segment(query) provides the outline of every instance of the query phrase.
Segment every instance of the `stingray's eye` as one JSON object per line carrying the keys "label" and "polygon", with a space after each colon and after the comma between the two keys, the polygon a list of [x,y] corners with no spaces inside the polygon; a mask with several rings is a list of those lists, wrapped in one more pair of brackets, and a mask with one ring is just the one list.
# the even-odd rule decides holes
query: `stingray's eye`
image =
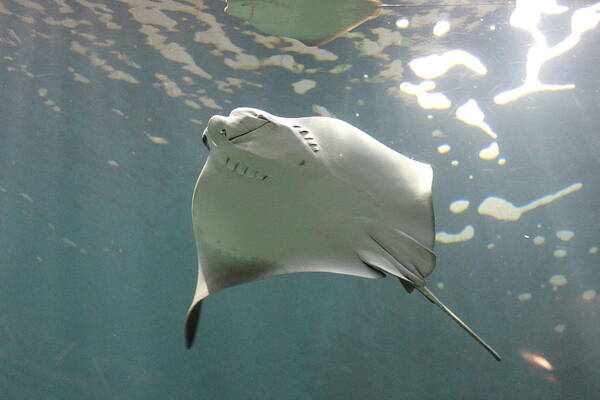
{"label": "stingray's eye", "polygon": [[203,134],[202,137],[202,141],[205,146],[205,147],[209,148],[206,134]]}
{"label": "stingray's eye", "polygon": [[268,121],[268,119],[262,114],[258,114],[256,117],[263,120]]}
{"label": "stingray's eye", "polygon": [[226,130],[225,129],[221,129],[219,133],[223,136],[227,135],[226,134]]}

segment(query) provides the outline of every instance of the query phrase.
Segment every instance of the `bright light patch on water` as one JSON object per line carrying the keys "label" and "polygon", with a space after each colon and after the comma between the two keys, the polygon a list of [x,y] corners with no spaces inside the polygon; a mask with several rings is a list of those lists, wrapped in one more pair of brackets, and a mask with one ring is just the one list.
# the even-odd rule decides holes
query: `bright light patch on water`
{"label": "bright light patch on water", "polygon": [[78,247],[76,243],[70,239],[65,237],[64,239],[63,237],[63,245],[66,247],[72,247],[74,248]]}
{"label": "bright light patch on water", "polygon": [[501,166],[505,165],[507,161],[506,159],[502,157],[503,158],[499,158],[497,163],[498,163],[499,166]]}
{"label": "bright light patch on water", "polygon": [[417,99],[420,106],[425,109],[447,109],[451,107],[451,101],[443,93],[435,92],[425,92],[417,94]]}
{"label": "bright light patch on water", "polygon": [[556,333],[563,333],[566,329],[566,325],[562,323],[560,324],[558,324],[553,328]]}
{"label": "bright light patch on water", "polygon": [[457,160],[452,160],[451,163],[452,166],[457,166],[459,165],[459,161]]}
{"label": "bright light patch on water", "polygon": [[303,79],[303,80],[293,83],[292,86],[295,93],[300,94],[304,94],[315,87],[316,87],[316,81],[308,79]]}
{"label": "bright light patch on water", "polygon": [[304,71],[305,67],[304,65],[297,62],[293,56],[285,54],[286,55],[280,54],[282,55],[274,55],[266,58],[261,61],[261,66],[273,66],[282,67],[294,73],[300,73]]}
{"label": "bright light patch on water", "polygon": [[[281,41],[286,42],[289,46],[280,48],[280,50],[287,53],[292,52],[311,56],[317,61],[336,61],[339,57],[335,54],[325,49],[318,47],[311,46],[307,46],[297,40],[283,37],[280,37]],[[274,37],[270,36],[268,37],[262,37],[268,41],[272,41]],[[309,69],[307,69],[306,72],[311,73]],[[198,33],[195,35],[198,36]]]}
{"label": "bright light patch on water", "polygon": [[165,145],[169,143],[167,140],[161,137],[155,136],[150,135],[146,133],[147,138],[152,142],[156,144],[158,144]]}
{"label": "bright light patch on water", "polygon": [[450,29],[450,25],[449,21],[443,20],[441,20],[436,23],[433,29],[433,34],[438,37],[444,36],[449,30]]}
{"label": "bright light patch on water", "polygon": [[484,122],[485,116],[483,112],[479,107],[477,103],[474,99],[470,99],[464,104],[458,107],[455,114],[457,119],[462,121],[470,125],[476,126],[483,130],[487,135],[494,139],[497,139],[497,134],[493,132],[491,128],[488,124]]}
{"label": "bright light patch on water", "polygon": [[443,243],[453,243],[464,242],[470,240],[474,237],[474,229],[472,225],[467,225],[461,232],[455,233],[448,233],[443,231],[436,233],[436,241]]}
{"label": "bright light patch on water", "polygon": [[461,213],[468,209],[470,203],[469,201],[464,199],[454,201],[449,205],[449,209],[452,213],[457,214]]}
{"label": "bright light patch on water", "polygon": [[27,201],[31,203],[33,203],[33,198],[26,193],[22,192],[18,194],[20,195],[19,196]]}
{"label": "bright light patch on water", "polygon": [[519,301],[521,301],[523,302],[531,300],[533,296],[532,295],[531,293],[522,293],[517,297]]}
{"label": "bright light patch on water", "polygon": [[211,109],[218,110],[223,110],[223,107],[216,103],[214,99],[208,96],[198,96],[198,101],[204,106]]}
{"label": "bright light patch on water", "polygon": [[404,42],[405,38],[400,32],[382,27],[378,27],[371,29],[371,33],[377,35],[377,40],[375,41],[365,37],[363,37],[361,41],[355,42],[355,47],[359,50],[359,54],[362,56],[372,57],[387,60],[389,59],[389,55],[384,52],[390,46],[400,45]]}
{"label": "bright light patch on water", "polygon": [[168,96],[174,98],[186,95],[184,93],[175,81],[171,80],[167,75],[156,73],[153,75],[161,82],[154,85],[156,87],[162,87],[165,92]]}
{"label": "bright light patch on water", "polygon": [[595,246],[591,247],[590,247],[588,251],[589,254],[597,254],[599,252],[599,248]]}
{"label": "bright light patch on water", "polygon": [[549,282],[552,286],[557,286],[555,287],[567,285],[568,282],[565,276],[560,274],[557,274],[550,277]]}
{"label": "bright light patch on water", "polygon": [[542,66],[548,61],[572,49],[579,43],[582,34],[596,27],[600,21],[600,3],[578,9],[573,14],[571,18],[571,33],[561,41],[552,46],[548,45],[546,38],[538,27],[544,14],[560,14],[565,12],[570,8],[557,5],[554,0],[539,1],[517,0],[515,10],[510,17],[510,24],[514,27],[526,30],[532,36],[534,43],[529,50],[527,55],[526,76],[523,84],[519,87],[501,93],[495,96],[494,101],[498,104],[505,104],[533,92],[552,90],[562,90],[575,88],[575,84],[546,84],[541,82],[539,76]]}
{"label": "bright light patch on water", "polygon": [[592,289],[588,290],[587,290],[582,293],[582,298],[587,301],[592,301],[597,295],[597,294],[596,290]]}
{"label": "bright light patch on water", "polygon": [[407,29],[410,24],[409,20],[405,18],[401,18],[403,19],[398,19],[396,22],[396,27],[399,29]]}
{"label": "bright light patch on water", "polygon": [[463,50],[451,50],[442,54],[435,54],[414,59],[409,62],[409,66],[417,76],[426,79],[433,79],[442,76],[451,68],[458,65],[462,65],[479,75],[486,75],[487,69],[478,58]]}
{"label": "bright light patch on water", "polygon": [[553,256],[556,258],[563,258],[567,256],[567,250],[565,249],[556,249],[555,251],[554,249]]}
{"label": "bright light patch on water", "polygon": [[447,144],[443,144],[439,146],[438,147],[437,149],[438,153],[443,154],[448,152],[451,150],[451,146]]}
{"label": "bright light patch on water", "polygon": [[573,231],[569,230],[561,230],[556,232],[556,237],[560,239],[562,241],[568,241],[572,239],[575,235],[575,234]]}
{"label": "bright light patch on water", "polygon": [[519,352],[523,359],[535,366],[546,370],[550,371],[554,369],[553,365],[547,359],[541,355],[524,349],[520,349]]}
{"label": "bright light patch on water", "polygon": [[115,108],[112,108],[111,111],[112,111],[116,114],[125,119],[129,119],[128,118],[123,111],[120,110]]}
{"label": "bright light patch on water", "polygon": [[533,244],[537,246],[542,245],[545,243],[545,239],[544,236],[539,235],[535,237],[534,237],[533,241],[532,239]]}
{"label": "bright light patch on water", "polygon": [[329,117],[334,117],[333,113],[332,113],[325,107],[320,105],[314,104],[312,107],[312,111],[317,114],[322,116]]}
{"label": "bright light patch on water", "polygon": [[435,88],[435,82],[427,80],[422,82],[417,85],[413,84],[409,82],[404,82],[400,84],[400,89],[404,92],[408,94],[416,95],[421,92],[424,92],[432,90]]}
{"label": "bright light patch on water", "polygon": [[544,196],[525,205],[521,206],[516,206],[509,201],[499,197],[493,196],[488,197],[482,202],[478,208],[479,215],[488,215],[499,220],[516,221],[525,213],[543,205],[546,205],[562,197],[581,189],[584,185],[581,183],[576,183],[558,192]]}
{"label": "bright light patch on water", "polygon": [[479,157],[482,159],[491,160],[496,158],[499,154],[499,148],[498,143],[494,140],[489,146],[482,149],[479,153]]}
{"label": "bright light patch on water", "polygon": [[346,64],[339,64],[337,65],[333,68],[329,70],[330,73],[335,74],[339,74],[347,71],[352,68],[352,64]]}
{"label": "bright light patch on water", "polygon": [[437,92],[431,92],[435,87],[435,83],[432,81],[424,81],[417,85],[407,82],[400,83],[400,90],[405,93],[415,95],[419,106],[425,109],[447,109],[451,107],[451,102],[444,94]]}

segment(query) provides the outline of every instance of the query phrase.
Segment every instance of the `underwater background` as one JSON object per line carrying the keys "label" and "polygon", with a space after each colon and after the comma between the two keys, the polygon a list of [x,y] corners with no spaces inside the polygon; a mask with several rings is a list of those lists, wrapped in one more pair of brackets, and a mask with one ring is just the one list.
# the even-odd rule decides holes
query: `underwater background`
{"label": "underwater background", "polygon": [[[596,399],[600,390],[600,99],[600,2],[521,0],[494,5],[473,5],[412,7],[390,10],[321,48],[262,33],[249,24],[226,14],[222,0],[0,0],[0,399]],[[184,347],[183,321],[196,284],[197,262],[190,213],[192,189],[207,155],[200,138],[210,116],[241,106],[255,107],[283,117],[331,115],[351,123],[402,154],[433,165],[437,268],[427,280],[430,288],[504,357],[500,364],[420,294],[407,294],[395,279],[370,280],[323,273],[289,275],[238,286],[216,293],[205,301],[196,342],[190,351]]]}

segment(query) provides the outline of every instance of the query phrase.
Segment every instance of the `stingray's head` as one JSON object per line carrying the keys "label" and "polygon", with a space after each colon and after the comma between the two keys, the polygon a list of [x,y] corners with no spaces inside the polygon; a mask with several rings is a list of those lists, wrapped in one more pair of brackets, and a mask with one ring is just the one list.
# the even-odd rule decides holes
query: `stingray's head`
{"label": "stingray's head", "polygon": [[269,168],[274,167],[273,163],[283,166],[305,165],[308,159],[319,151],[318,145],[312,136],[292,119],[278,117],[258,109],[248,108],[237,108],[232,111],[229,116],[216,115],[210,118],[208,125],[202,136],[203,142],[212,155],[223,161],[231,160],[235,162],[239,162],[246,166],[254,166],[254,168]]}
{"label": "stingray's head", "polygon": [[239,108],[232,111],[229,116],[216,115],[210,118],[208,125],[202,136],[202,141],[209,151],[215,151],[220,149],[229,147],[230,144],[242,143],[257,138],[271,121],[269,120],[270,114],[264,112],[260,110],[249,108]]}

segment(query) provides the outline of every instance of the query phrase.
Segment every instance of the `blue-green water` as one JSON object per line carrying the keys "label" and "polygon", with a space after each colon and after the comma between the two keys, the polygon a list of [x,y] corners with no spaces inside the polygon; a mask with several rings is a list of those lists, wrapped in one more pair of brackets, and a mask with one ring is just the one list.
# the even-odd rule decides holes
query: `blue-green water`
{"label": "blue-green water", "polygon": [[[530,48],[541,45],[529,31],[509,24],[516,6],[407,9],[381,16],[359,27],[355,36],[339,38],[313,53],[280,39],[261,40],[260,32],[223,12],[225,1],[49,1],[1,0],[0,9],[0,399],[595,399],[600,389],[600,247],[600,141],[600,81],[597,69],[600,26],[582,32],[578,43],[541,65],[540,82],[558,85],[574,84],[575,88],[531,93],[502,105],[494,101],[496,95],[524,84]],[[288,275],[231,288],[210,296],[205,302],[196,343],[191,350],[184,349],[183,322],[196,282],[196,254],[190,214],[192,188],[207,154],[199,138],[210,116],[241,106],[256,107],[286,117],[310,116],[322,110],[353,124],[403,154],[433,164],[437,231],[456,233],[471,225],[474,233],[455,243],[436,243],[437,268],[428,279],[429,287],[504,356],[499,364],[419,294],[407,295],[395,279],[371,280],[327,274]],[[419,84],[426,79],[408,65],[411,59],[462,48],[487,67],[485,75],[461,64],[431,79],[452,104],[442,109],[425,109],[402,83]],[[537,26],[550,47],[561,43],[584,22],[571,23],[577,10],[589,6],[586,16],[600,14],[598,2],[575,2],[558,14],[542,14]],[[490,217],[477,208],[492,195],[521,207],[567,188],[576,188],[510,220],[497,211]],[[456,118],[457,109],[474,98],[497,138]],[[316,86],[304,94],[295,93],[292,83],[312,79]],[[439,38],[431,33],[438,20],[450,21],[450,31]],[[452,213],[448,206],[457,199],[469,200],[469,207],[462,213]],[[479,153],[496,141],[500,153],[488,160]],[[396,26],[399,17],[411,21],[405,30]],[[437,150],[446,143],[451,151]]]}

